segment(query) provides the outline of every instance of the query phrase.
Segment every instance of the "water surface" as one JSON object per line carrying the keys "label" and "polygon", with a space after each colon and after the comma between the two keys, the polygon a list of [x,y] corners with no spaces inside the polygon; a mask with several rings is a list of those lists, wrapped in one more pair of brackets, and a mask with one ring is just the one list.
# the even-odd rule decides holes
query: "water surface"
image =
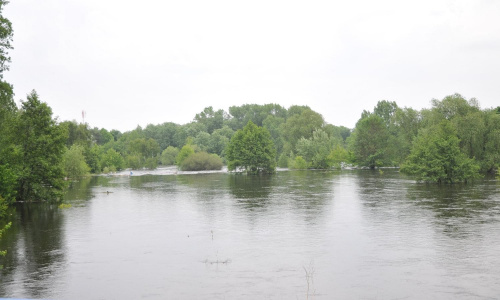
{"label": "water surface", "polygon": [[3,262],[4,268],[1,272],[0,296],[60,299],[497,299],[500,294],[500,185],[493,179],[485,179],[470,185],[440,185],[418,184],[391,170],[380,173],[367,170],[354,171],[283,171],[273,176],[245,176],[225,173],[203,174],[174,174],[160,170],[157,175],[92,177],[73,184],[64,201],[73,205],[69,209],[59,209],[56,205],[38,204],[19,206],[12,212],[13,225],[0,243],[0,247],[9,251]]}

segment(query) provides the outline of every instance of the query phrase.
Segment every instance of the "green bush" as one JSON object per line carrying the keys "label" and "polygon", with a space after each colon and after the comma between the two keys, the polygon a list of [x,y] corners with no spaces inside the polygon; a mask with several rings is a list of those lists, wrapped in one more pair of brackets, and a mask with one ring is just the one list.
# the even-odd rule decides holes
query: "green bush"
{"label": "green bush", "polygon": [[85,160],[84,153],[83,155],[84,150],[82,146],[77,145],[73,145],[71,148],[66,150],[63,156],[63,165],[66,176],[70,178],[76,178],[85,176],[89,173],[90,169]]}
{"label": "green bush", "polygon": [[145,166],[148,169],[153,170],[157,168],[158,164],[158,159],[155,157],[151,157],[146,159]]}
{"label": "green bush", "polygon": [[205,152],[199,152],[190,155],[182,161],[181,166],[180,164],[180,169],[184,171],[190,171],[211,170],[219,170],[223,167],[222,159],[218,155],[214,154],[209,154]]}
{"label": "green bush", "polygon": [[288,163],[289,157],[283,153],[279,156],[278,165],[278,167],[282,168],[286,168],[288,167]]}
{"label": "green bush", "polygon": [[302,156],[297,156],[296,155],[295,160],[291,160],[289,164],[289,168],[292,169],[307,169],[308,164],[307,163],[303,158]]}
{"label": "green bush", "polygon": [[194,148],[190,145],[189,144],[184,146],[183,146],[176,157],[176,164],[180,167],[181,167],[185,159],[191,155],[193,155],[195,152]]}

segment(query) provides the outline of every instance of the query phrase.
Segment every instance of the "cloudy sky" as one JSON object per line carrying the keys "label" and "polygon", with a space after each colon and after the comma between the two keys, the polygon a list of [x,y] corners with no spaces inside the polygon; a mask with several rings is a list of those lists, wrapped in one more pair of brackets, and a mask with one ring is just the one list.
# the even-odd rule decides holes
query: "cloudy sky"
{"label": "cloudy sky", "polygon": [[459,93],[468,98],[476,97],[483,108],[500,106],[500,0],[434,0],[412,1],[391,0],[315,1],[253,1],[77,0],[13,0],[5,8],[3,14],[12,21],[14,29],[14,47],[11,68],[4,78],[15,86],[16,100],[24,99],[33,88],[61,120],[82,120],[81,111],[86,110],[86,122],[93,126],[126,131],[136,127],[167,122],[186,123],[207,106],[227,110],[231,105],[277,103],[287,108],[291,105],[307,105],[324,116],[328,123],[353,127],[363,109],[372,110],[378,100],[396,101],[398,105],[416,108],[429,107],[431,99]]}

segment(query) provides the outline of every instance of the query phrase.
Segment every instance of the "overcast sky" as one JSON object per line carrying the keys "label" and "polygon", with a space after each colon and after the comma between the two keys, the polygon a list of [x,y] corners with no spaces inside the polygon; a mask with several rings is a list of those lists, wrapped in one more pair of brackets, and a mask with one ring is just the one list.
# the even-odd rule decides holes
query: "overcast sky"
{"label": "overcast sky", "polygon": [[86,110],[86,120],[91,126],[124,131],[133,129],[138,125],[157,124],[165,122],[188,123],[207,106],[227,110],[231,105],[277,103],[287,108],[292,105],[307,105],[324,116],[328,123],[353,128],[363,109],[372,110],[379,100],[397,101],[398,105],[416,108],[430,107],[430,101],[458,92],[468,99],[476,97],[483,108],[500,106],[500,1],[492,0],[450,1],[444,0],[404,1],[400,0],[316,1],[258,1],[72,0],[13,0],[4,9],[4,16],[12,21],[14,30],[11,70],[5,73],[5,79],[14,85],[16,100],[26,99],[26,95],[34,88],[60,120],[82,120],[81,111]]}

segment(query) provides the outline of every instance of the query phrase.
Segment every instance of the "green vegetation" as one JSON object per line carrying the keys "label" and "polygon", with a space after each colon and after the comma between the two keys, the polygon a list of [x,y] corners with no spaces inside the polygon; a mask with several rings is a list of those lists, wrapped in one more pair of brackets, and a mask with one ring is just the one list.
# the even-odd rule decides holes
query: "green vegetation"
{"label": "green vegetation", "polygon": [[[418,111],[411,108],[401,108],[394,102],[383,100],[378,102],[372,111],[363,111],[354,129],[326,124],[322,115],[307,106],[292,106],[287,109],[277,104],[230,106],[227,112],[210,106],[195,115],[192,122],[181,125],[169,122],[137,128],[127,132],[94,127],[74,121],[59,122],[53,118],[51,108],[40,99],[34,90],[18,108],[14,102],[12,86],[3,80],[3,72],[9,69],[10,58],[8,54],[13,37],[12,25],[8,19],[0,16],[0,131],[0,206],[9,205],[16,201],[56,200],[60,198],[66,184],[63,177],[75,179],[90,174],[108,173],[127,169],[149,169],[175,164],[182,170],[220,169],[225,162],[230,170],[242,169],[250,174],[275,172],[276,166],[300,169],[322,169],[339,168],[346,165],[371,168],[394,166],[402,166],[401,171],[421,181],[448,183],[465,181],[476,178],[482,173],[498,171],[500,164],[500,108],[481,110],[476,99],[467,100],[457,93],[440,100],[432,99],[431,108]],[[0,0],[0,14],[7,2]]]}
{"label": "green vegetation", "polygon": [[417,136],[410,154],[407,159],[406,163],[402,166],[401,171],[414,176],[420,181],[452,183],[456,181],[465,181],[479,177],[479,166],[473,159],[468,158],[466,154],[460,151],[459,142],[456,131],[451,122],[447,120],[443,120],[440,124],[425,129]]}
{"label": "green vegetation", "polygon": [[240,168],[244,169],[247,173],[252,174],[265,173],[270,174],[275,172],[276,168],[276,151],[273,142],[269,133],[265,128],[256,126],[252,121],[249,121],[243,129],[237,131],[231,139],[227,147],[226,152],[229,170],[235,170]]}
{"label": "green vegetation", "polygon": [[85,160],[83,152],[84,150],[82,146],[75,144],[71,146],[71,148],[66,150],[63,156],[63,166],[66,176],[70,178],[77,178],[85,176],[89,173],[90,169]]}
{"label": "green vegetation", "polygon": [[223,165],[222,159],[216,154],[209,154],[203,151],[202,152],[194,153],[190,155],[182,161],[181,166],[180,164],[180,169],[184,171],[190,171],[211,170],[218,170],[222,169]]}

